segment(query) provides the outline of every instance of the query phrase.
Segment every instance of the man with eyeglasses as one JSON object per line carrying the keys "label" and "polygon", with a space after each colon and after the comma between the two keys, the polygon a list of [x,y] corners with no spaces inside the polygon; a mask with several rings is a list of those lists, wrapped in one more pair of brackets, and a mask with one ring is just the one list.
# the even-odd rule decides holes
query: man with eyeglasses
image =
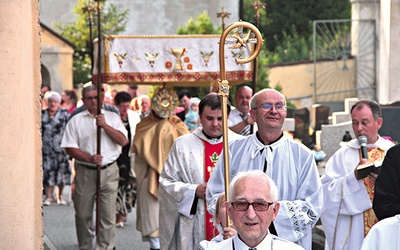
{"label": "man with eyeglasses", "polygon": [[268,228],[272,221],[277,218],[280,205],[278,201],[278,190],[273,180],[260,170],[253,170],[255,171],[239,172],[233,179],[229,186],[228,200],[225,202],[225,206],[232,221],[238,233],[233,237],[216,244],[210,249],[215,250],[221,249],[226,250],[232,249],[237,250],[259,250],[288,249],[292,250],[305,249],[300,246],[271,234]]}
{"label": "man with eyeglasses", "polygon": [[[61,145],[70,156],[76,160],[76,169],[74,197],[75,219],[79,249],[93,249],[94,227],[92,224],[92,217],[96,194],[97,166],[101,165],[100,196],[100,229],[96,239],[96,249],[113,249],[115,245],[115,231],[117,188],[118,188],[119,174],[118,166],[116,161],[121,152],[121,147],[129,143],[127,136],[127,132],[120,118],[116,113],[102,109],[101,114],[97,115],[97,86],[92,84],[85,87],[82,91],[82,98],[87,109],[79,113],[69,120],[66,126]],[[97,149],[96,136],[97,126],[101,127],[101,154],[97,154]]]}
{"label": "man with eyeglasses", "polygon": [[[101,86],[101,89],[100,100],[102,104],[102,109],[109,111],[111,111],[117,113],[119,116],[119,109],[114,106],[103,102],[104,98],[105,92],[104,86]],[[87,108],[85,102],[82,103],[85,103],[81,106],[74,109],[70,115],[68,119],[68,121],[71,120],[72,117],[83,111],[87,110]],[[91,82],[84,84],[83,88],[85,88],[90,85],[94,85]]]}
{"label": "man with eyeglasses", "polygon": [[[284,135],[282,127],[287,114],[285,97],[279,92],[273,89],[263,89],[254,95],[250,103],[251,108],[250,113],[258,126],[258,130],[255,134],[248,136],[243,139],[234,141],[229,146],[229,152],[230,174],[231,178],[239,172],[254,170],[261,170],[273,179],[278,187],[281,208],[278,213],[276,219],[270,226],[270,232],[280,237],[300,245],[306,249],[312,249],[312,230],[319,218],[322,202],[321,182],[312,151],[302,144]],[[207,185],[207,201],[209,213],[214,213],[216,200],[224,190],[224,168],[223,155],[221,155]]]}

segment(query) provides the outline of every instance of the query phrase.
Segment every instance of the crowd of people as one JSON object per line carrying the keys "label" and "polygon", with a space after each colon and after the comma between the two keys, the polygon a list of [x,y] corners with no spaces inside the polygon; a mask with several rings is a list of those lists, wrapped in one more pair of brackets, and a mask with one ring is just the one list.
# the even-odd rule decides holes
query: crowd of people
{"label": "crowd of people", "polygon": [[[116,227],[123,227],[132,208],[136,206],[136,229],[141,232],[143,241],[148,241],[151,249],[179,250],[218,249],[313,249],[312,230],[320,219],[326,236],[325,249],[372,249],[371,244],[379,245],[382,230],[389,230],[400,223],[397,216],[400,212],[400,175],[399,146],[377,134],[383,122],[380,105],[372,100],[358,100],[351,109],[352,126],[356,138],[342,144],[340,149],[327,161],[324,175],[319,175],[314,151],[287,135],[282,129],[287,113],[286,97],[277,90],[266,88],[255,93],[247,86],[237,87],[234,98],[235,106],[227,102],[228,148],[223,152],[223,124],[221,96],[213,91],[201,98],[195,97],[186,89],[177,94],[166,91],[180,101],[180,107],[175,103],[163,103],[161,108],[155,98],[139,94],[136,85],[129,86],[126,91],[107,90],[103,85],[99,94],[97,85],[89,84],[82,89],[82,99],[79,105],[75,90],[64,90],[61,95],[46,86],[42,87],[42,117],[44,205],[67,204],[62,195],[63,187],[72,185],[77,237],[80,249],[114,249],[115,243]],[[384,159],[380,174],[372,172],[364,179],[357,175],[357,166]],[[98,235],[94,244],[93,211],[98,187],[100,191],[101,215]],[[225,157],[229,162],[229,190],[225,190]],[[101,143],[100,154],[96,147],[96,131],[100,128]],[[100,187],[96,186],[97,168],[101,169]],[[97,110],[97,99],[102,100],[101,111]],[[376,223],[390,217],[390,223]],[[394,247],[394,243],[385,242],[386,246]],[[365,137],[365,143],[360,142],[359,137]]]}

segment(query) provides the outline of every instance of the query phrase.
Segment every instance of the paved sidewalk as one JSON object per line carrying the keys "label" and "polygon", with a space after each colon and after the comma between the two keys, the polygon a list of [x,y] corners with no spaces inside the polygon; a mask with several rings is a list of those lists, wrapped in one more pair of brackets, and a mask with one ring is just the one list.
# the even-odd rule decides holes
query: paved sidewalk
{"label": "paved sidewalk", "polygon": [[[51,206],[43,206],[44,228],[44,250],[75,250],[79,249],[78,246],[75,228],[74,211],[72,200],[68,206],[61,206],[53,203]],[[150,249],[149,243],[142,241],[140,233],[136,229],[136,211],[134,208],[131,213],[128,214],[127,222],[125,223],[123,228],[117,228],[116,249],[119,250],[135,250]],[[65,187],[64,196],[66,200],[68,200],[70,187]]]}

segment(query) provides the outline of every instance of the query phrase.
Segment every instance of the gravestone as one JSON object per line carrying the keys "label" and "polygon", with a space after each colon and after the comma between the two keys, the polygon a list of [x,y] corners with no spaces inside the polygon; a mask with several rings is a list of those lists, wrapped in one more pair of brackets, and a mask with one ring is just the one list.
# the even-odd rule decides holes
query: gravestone
{"label": "gravestone", "polygon": [[282,129],[283,131],[287,131],[294,132],[295,130],[295,119],[293,118],[285,118],[285,119]]}
{"label": "gravestone", "polygon": [[322,149],[326,154],[326,158],[324,159],[328,160],[340,147],[340,142],[341,142],[346,131],[350,131],[351,137],[355,138],[352,128],[352,123],[350,120],[349,122],[339,123],[341,124],[336,124],[322,125],[321,142]]}
{"label": "gravestone", "polygon": [[296,109],[288,107],[287,110],[287,116],[285,117],[290,118],[294,118],[293,113],[294,115],[294,112]]}
{"label": "gravestone", "polygon": [[345,122],[351,121],[351,117],[350,113],[346,112],[333,112],[332,115],[332,124],[337,124]]}
{"label": "gravestone", "polygon": [[399,142],[400,140],[400,130],[399,126],[400,122],[400,106],[382,105],[381,107],[382,111],[382,115],[383,121],[381,129],[379,131],[379,135],[384,136],[389,136],[395,141]]}
{"label": "gravestone", "polygon": [[313,104],[312,107],[311,118],[314,130],[320,130],[322,124],[329,124],[329,120],[328,119],[330,112],[330,107],[326,105],[317,104]]}
{"label": "gravestone", "polygon": [[357,98],[346,98],[344,101],[344,112],[350,113],[352,107],[359,99]]}
{"label": "gravestone", "polygon": [[321,125],[324,124],[330,124],[329,118],[330,108],[329,106],[325,105],[317,104],[313,104],[312,107],[311,114],[311,118],[313,126],[313,133],[311,137],[314,144],[318,144],[317,142],[316,135],[316,131],[322,130],[321,129]]}
{"label": "gravestone", "polygon": [[310,134],[310,117],[309,110],[306,108],[300,108],[302,109],[297,109],[293,110],[293,114],[292,114],[295,121],[295,125],[294,138],[296,138],[300,140],[303,144],[310,148],[314,148],[314,144],[312,138]]}

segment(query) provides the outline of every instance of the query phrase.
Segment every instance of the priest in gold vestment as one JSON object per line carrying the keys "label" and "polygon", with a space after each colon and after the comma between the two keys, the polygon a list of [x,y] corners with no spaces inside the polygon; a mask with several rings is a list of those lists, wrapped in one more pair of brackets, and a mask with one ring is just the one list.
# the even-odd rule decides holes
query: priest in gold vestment
{"label": "priest in gold vestment", "polygon": [[172,115],[177,103],[177,98],[175,93],[169,92],[163,88],[156,93],[152,99],[152,112],[137,125],[133,146],[134,159],[134,168],[136,173],[137,183],[137,230],[141,232],[143,241],[149,241],[151,249],[160,249],[159,236],[159,202],[158,197],[159,175],[162,171],[164,162],[176,138],[189,132],[185,124],[176,116]]}

